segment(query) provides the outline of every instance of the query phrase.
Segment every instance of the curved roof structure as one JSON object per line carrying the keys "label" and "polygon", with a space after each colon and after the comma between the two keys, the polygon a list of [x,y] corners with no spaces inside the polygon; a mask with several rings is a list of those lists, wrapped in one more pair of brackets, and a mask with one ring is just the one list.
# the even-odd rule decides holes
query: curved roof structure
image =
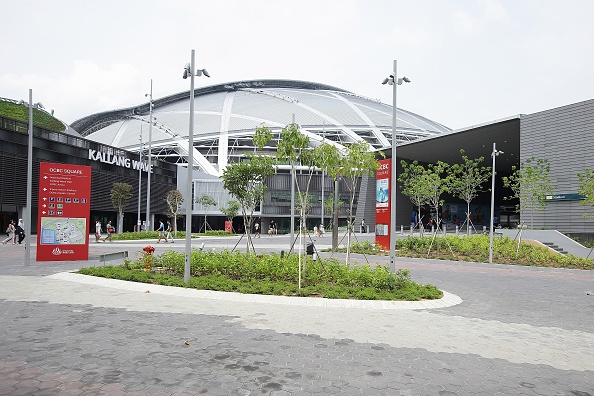
{"label": "curved roof structure", "polygon": [[[235,161],[247,151],[253,151],[252,136],[257,127],[268,126],[275,134],[294,120],[299,126],[301,132],[310,138],[311,145],[316,145],[325,140],[338,145],[365,140],[375,149],[392,146],[392,107],[375,100],[363,97],[335,87],[309,82],[285,80],[255,80],[236,82],[194,89],[194,162],[201,171],[218,177],[229,162]],[[149,130],[149,102],[139,106],[92,115],[76,121],[71,125],[74,129],[91,140],[132,151],[141,150],[140,133],[145,144],[148,140]],[[153,125],[151,129],[151,143],[152,155],[176,163],[186,163],[188,147],[189,115],[189,91],[153,100]],[[396,142],[400,143],[450,132],[449,128],[421,116],[398,108]]]}

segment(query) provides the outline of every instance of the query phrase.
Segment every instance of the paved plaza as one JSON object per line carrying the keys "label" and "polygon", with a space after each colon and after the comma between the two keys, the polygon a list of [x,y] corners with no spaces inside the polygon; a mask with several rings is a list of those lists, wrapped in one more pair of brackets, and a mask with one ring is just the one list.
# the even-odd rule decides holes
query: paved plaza
{"label": "paved plaza", "polygon": [[[152,241],[91,242],[89,262],[34,262],[24,267],[24,246],[2,245],[0,257],[0,395],[439,395],[541,395],[594,396],[594,271],[570,270],[399,258],[397,267],[410,269],[414,281],[433,284],[448,293],[442,301],[417,303],[322,302],[318,299],[278,298],[198,291],[93,278],[69,273],[84,266],[98,265],[99,254],[127,250],[134,259],[148,243],[155,247],[157,255],[169,249],[184,251],[183,239],[169,245]],[[264,235],[254,241],[258,252],[289,250],[289,237]],[[236,245],[238,238],[206,237],[194,240],[194,246],[218,250]],[[369,256],[369,264],[388,264],[388,257]],[[329,246],[331,242],[329,235],[315,241],[319,249]],[[371,240],[373,235],[357,235],[358,240]],[[356,262],[366,263],[364,256],[354,255]]]}

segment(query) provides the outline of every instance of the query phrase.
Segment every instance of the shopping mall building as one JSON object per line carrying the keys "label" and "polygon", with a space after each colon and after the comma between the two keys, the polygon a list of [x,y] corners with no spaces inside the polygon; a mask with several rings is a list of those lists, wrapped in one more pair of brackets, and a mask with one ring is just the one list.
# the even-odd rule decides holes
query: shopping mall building
{"label": "shopping mall building", "polygon": [[[193,160],[194,165],[193,198],[205,193],[214,198],[218,205],[205,207],[193,202],[192,230],[199,231],[206,213],[209,224],[215,229],[222,229],[224,217],[219,208],[233,198],[224,190],[220,176],[227,165],[240,160],[245,153],[254,151],[252,137],[257,127],[268,126],[278,139],[282,128],[294,121],[313,147],[327,141],[341,148],[350,143],[365,140],[373,150],[381,150],[390,158],[393,135],[398,146],[398,159],[431,164],[439,160],[450,163],[461,162],[460,148],[471,158],[485,157],[485,166],[490,166],[493,143],[505,153],[497,157],[495,208],[504,225],[512,227],[520,220],[513,211],[514,203],[503,199],[511,194],[503,188],[500,177],[510,174],[513,166],[530,157],[549,159],[554,190],[544,211],[534,213],[534,227],[556,229],[566,232],[593,232],[594,221],[581,217],[585,210],[577,193],[577,173],[594,166],[594,158],[587,153],[594,144],[594,99],[532,114],[522,114],[454,131],[420,115],[398,108],[395,134],[392,133],[392,106],[338,88],[311,82],[284,80],[257,80],[235,82],[199,88],[194,91]],[[132,230],[137,222],[139,207],[141,220],[146,216],[146,173],[125,165],[131,161],[147,161],[149,146],[152,160],[150,213],[152,222],[168,217],[165,196],[172,189],[186,190],[189,119],[189,91],[157,99],[146,103],[132,107],[90,115],[74,122],[61,133],[34,128],[33,160],[33,229],[35,233],[38,163],[43,161],[92,166],[91,218],[117,220],[117,214],[111,203],[110,192],[114,182],[131,183],[134,194],[125,211],[124,230]],[[26,200],[27,125],[1,116],[0,151],[2,189],[0,203],[3,225],[11,218],[22,217]],[[264,231],[272,220],[279,225],[280,233],[289,231],[291,212],[291,178],[288,166],[280,166],[277,173],[267,180],[268,190],[255,215],[260,218]],[[334,194],[334,181],[320,172],[314,175],[310,188],[314,205],[309,215],[312,227],[322,221],[329,224],[329,216],[323,211],[323,199]],[[356,225],[364,218],[373,232],[375,216],[375,179],[364,176],[359,182],[355,209]],[[413,205],[399,190],[397,198],[397,224],[409,227]],[[490,193],[486,191],[473,202],[472,212],[482,213],[485,224],[489,217]],[[461,200],[446,196],[444,206],[449,204],[449,209],[464,212]],[[305,170],[297,168],[297,181],[301,189],[305,189],[306,179]],[[347,202],[348,192],[343,182],[338,182],[338,194]],[[348,209],[345,204],[339,211],[339,222],[347,221]],[[272,145],[264,150],[274,153],[276,147]],[[235,227],[241,229],[241,220],[237,217]],[[182,218],[177,226],[184,228]]]}

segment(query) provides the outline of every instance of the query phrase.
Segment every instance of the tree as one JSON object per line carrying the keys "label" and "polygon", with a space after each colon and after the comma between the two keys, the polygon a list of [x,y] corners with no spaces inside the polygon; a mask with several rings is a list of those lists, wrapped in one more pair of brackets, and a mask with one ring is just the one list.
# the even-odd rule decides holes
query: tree
{"label": "tree", "polygon": [[195,202],[205,207],[204,222],[204,232],[208,231],[206,230],[207,224],[210,229],[210,227],[207,222],[207,211],[209,206],[216,206],[217,204],[215,200],[210,195],[206,194],[201,194],[200,196],[195,199]]}
{"label": "tree", "polygon": [[113,207],[118,210],[118,220],[117,229],[120,234],[123,230],[123,226],[124,210],[126,206],[127,202],[132,196],[132,186],[127,183],[115,182],[112,189],[110,194],[112,202]]}
{"label": "tree", "polygon": [[[466,210],[467,222],[470,218],[470,204],[473,199],[477,197],[482,190],[482,186],[489,178],[491,167],[479,166],[485,160],[482,156],[476,159],[470,159],[463,153],[465,152],[462,148],[460,151],[463,160],[463,164],[452,164],[449,182],[452,195],[464,200],[467,204],[467,212]],[[467,223],[467,235],[470,235],[470,227]]]}
{"label": "tree", "polygon": [[174,235],[178,234],[177,233],[177,222],[176,222],[178,214],[182,204],[183,204],[184,200],[183,194],[179,190],[175,189],[170,191],[166,194],[165,200],[168,206],[168,215],[173,217]]}
{"label": "tree", "polygon": [[238,202],[234,200],[230,200],[227,207],[222,206],[218,209],[226,216],[226,220],[232,222],[233,218],[236,217],[239,212],[241,206],[240,206],[239,202]]}
{"label": "tree", "polygon": [[590,169],[586,168],[583,173],[577,173],[580,182],[578,188],[578,193],[581,195],[587,197],[581,201],[581,205],[590,205],[592,212],[590,213],[584,213],[583,217],[591,219],[594,219],[594,169]]}
{"label": "tree", "polygon": [[[263,199],[267,188],[264,181],[275,172],[274,163],[274,158],[267,156],[255,154],[247,154],[239,162],[235,162],[228,165],[223,172],[222,176],[224,188],[233,196],[236,198],[240,205],[246,230],[247,240],[246,253],[250,253],[251,236],[249,230],[251,229],[253,214],[256,207]],[[253,141],[258,148],[262,148],[267,141],[271,140],[271,135],[270,130],[266,127],[258,127],[254,136]]]}
{"label": "tree", "polygon": [[421,209],[429,200],[430,193],[428,184],[426,182],[426,170],[421,164],[420,166],[416,160],[409,164],[405,161],[401,159],[402,171],[398,177],[399,183],[400,181],[403,195],[408,196],[410,200],[417,209],[417,216],[416,223],[420,225],[419,229],[422,236],[424,228],[422,227]]}
{"label": "tree", "polygon": [[529,210],[531,218],[530,228],[533,228],[533,217],[534,211],[545,209],[547,203],[545,200],[546,195],[551,195],[553,190],[553,185],[549,178],[550,166],[547,159],[538,159],[531,157],[521,163],[520,168],[512,167],[512,174],[508,177],[503,177],[504,186],[512,190],[513,195],[505,199],[518,199],[519,203],[516,205],[516,209],[520,214],[520,219],[523,223],[523,215]]}
{"label": "tree", "polygon": [[448,178],[443,176],[447,173],[449,168],[448,164],[438,160],[437,164],[429,164],[425,176],[422,180],[426,184],[428,193],[428,202],[432,208],[432,212],[435,213],[436,218],[436,228],[439,229],[440,223],[440,207],[443,203],[441,196],[444,192],[449,192],[449,187]]}
{"label": "tree", "polygon": [[350,236],[353,229],[353,208],[359,180],[366,174],[373,176],[379,167],[379,162],[377,161],[375,153],[370,150],[370,145],[365,141],[359,141],[347,145],[346,149],[339,168],[339,172],[343,177],[349,193],[349,208],[347,234],[347,249],[346,262],[349,263],[350,253]]}

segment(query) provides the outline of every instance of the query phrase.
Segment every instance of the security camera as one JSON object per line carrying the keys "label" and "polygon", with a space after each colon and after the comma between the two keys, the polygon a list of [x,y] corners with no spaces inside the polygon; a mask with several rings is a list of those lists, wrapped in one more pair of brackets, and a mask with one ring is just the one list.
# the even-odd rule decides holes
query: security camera
{"label": "security camera", "polygon": [[406,77],[403,77],[402,80],[407,83],[409,83],[412,81]]}
{"label": "security camera", "polygon": [[206,69],[203,69],[202,71],[205,76],[210,78],[210,76]]}
{"label": "security camera", "polygon": [[385,78],[382,83],[384,85],[388,83],[389,79],[387,78]]}
{"label": "security camera", "polygon": [[183,78],[183,79],[187,79],[188,75],[188,69],[184,69]]}

